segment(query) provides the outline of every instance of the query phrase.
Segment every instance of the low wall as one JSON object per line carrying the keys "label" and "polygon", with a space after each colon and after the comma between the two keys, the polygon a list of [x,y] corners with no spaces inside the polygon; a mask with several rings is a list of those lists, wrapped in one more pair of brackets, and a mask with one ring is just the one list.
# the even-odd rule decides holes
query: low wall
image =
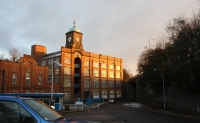
{"label": "low wall", "polygon": [[[198,113],[198,109],[200,108],[200,94],[195,94],[191,95],[181,91],[171,88],[165,92],[165,105],[167,110],[167,108],[171,109],[180,110],[197,111]],[[164,107],[164,96],[162,91],[158,93],[153,92],[155,91],[149,90],[145,90],[138,85],[137,86],[137,101],[143,104],[148,105],[153,107],[157,107],[161,108]]]}

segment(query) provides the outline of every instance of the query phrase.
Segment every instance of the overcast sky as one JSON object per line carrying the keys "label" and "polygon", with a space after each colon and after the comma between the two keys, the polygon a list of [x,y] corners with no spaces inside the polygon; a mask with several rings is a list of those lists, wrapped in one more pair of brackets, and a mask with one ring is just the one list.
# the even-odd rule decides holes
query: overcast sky
{"label": "overcast sky", "polygon": [[104,55],[112,56],[126,60],[126,69],[130,71],[134,75],[136,74],[137,64],[139,56],[145,49],[144,47],[151,45],[155,44],[155,41],[149,39],[156,39],[165,34],[165,28],[167,23],[175,18],[180,16],[191,17],[193,13],[198,11],[200,7],[200,0],[0,0],[0,54],[5,54],[8,58],[8,50],[13,47],[19,50],[20,54],[31,54],[31,46],[36,44],[45,46],[47,49],[47,53],[60,51],[61,46],[65,46],[65,34],[73,25],[73,20],[77,20],[76,26],[83,34],[83,44],[85,52],[91,52]]}

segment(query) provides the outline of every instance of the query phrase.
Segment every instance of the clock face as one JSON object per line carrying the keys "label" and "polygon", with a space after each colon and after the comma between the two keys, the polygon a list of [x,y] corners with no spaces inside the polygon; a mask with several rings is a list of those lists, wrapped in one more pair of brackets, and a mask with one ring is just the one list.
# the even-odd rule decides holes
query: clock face
{"label": "clock face", "polygon": [[68,41],[71,42],[72,38],[70,37],[69,36]]}
{"label": "clock face", "polygon": [[79,42],[80,40],[80,38],[78,37],[76,37],[76,41]]}

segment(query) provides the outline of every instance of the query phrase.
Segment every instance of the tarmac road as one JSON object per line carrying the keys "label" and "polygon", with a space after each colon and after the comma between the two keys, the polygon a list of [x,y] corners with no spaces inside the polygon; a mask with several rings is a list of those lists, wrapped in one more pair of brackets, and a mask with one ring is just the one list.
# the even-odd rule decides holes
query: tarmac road
{"label": "tarmac road", "polygon": [[82,112],[75,112],[69,113],[63,112],[61,113],[64,117],[76,119],[84,121],[92,121],[96,123],[143,123],[200,123],[200,120],[198,119],[183,116],[175,114],[171,114],[171,112],[167,111],[159,111],[152,109],[148,109],[139,104],[138,106],[137,103],[131,103],[133,104],[122,102],[118,102],[115,104],[107,104],[99,105],[101,106],[95,108],[91,108]]}
{"label": "tarmac road", "polygon": [[98,108],[93,108],[80,112],[73,112],[69,113],[61,112],[60,115],[61,113],[64,117],[69,118],[75,119],[83,121],[87,121],[97,123],[122,123],[119,121],[113,116],[109,114],[108,114],[100,109],[101,108],[96,107]]}

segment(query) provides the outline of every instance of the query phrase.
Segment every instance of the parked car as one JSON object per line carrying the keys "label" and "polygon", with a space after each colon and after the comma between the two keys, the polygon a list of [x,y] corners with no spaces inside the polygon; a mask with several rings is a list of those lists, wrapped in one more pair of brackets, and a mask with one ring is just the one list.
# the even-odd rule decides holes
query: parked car
{"label": "parked car", "polygon": [[116,103],[116,100],[114,99],[109,99],[109,103],[111,104]]}
{"label": "parked car", "polygon": [[85,122],[79,121],[72,119],[67,119],[65,118],[49,106],[42,102],[36,99],[30,98],[21,97],[5,96],[0,96],[0,123],[73,123],[87,123]]}

